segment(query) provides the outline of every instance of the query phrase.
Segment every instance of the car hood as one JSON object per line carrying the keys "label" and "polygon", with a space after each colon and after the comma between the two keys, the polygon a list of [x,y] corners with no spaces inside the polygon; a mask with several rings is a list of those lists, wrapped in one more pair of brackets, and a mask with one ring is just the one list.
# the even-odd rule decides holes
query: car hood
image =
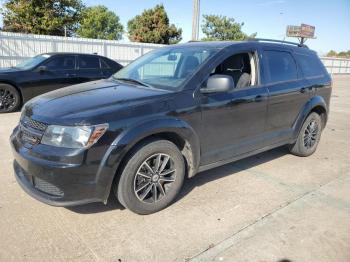
{"label": "car hood", "polygon": [[16,72],[23,71],[21,69],[13,67],[9,68],[1,68],[0,71],[0,75],[5,75],[13,73],[18,73]]}
{"label": "car hood", "polygon": [[110,119],[104,119],[109,115],[114,114],[114,118],[118,110],[140,105],[153,100],[168,96],[171,92],[159,89],[155,89],[131,84],[126,84],[109,79],[106,79],[67,87],[51,92],[44,94],[33,99],[26,103],[24,111],[26,115],[32,117],[37,120],[52,124],[58,123],[77,124],[94,124],[98,122],[108,121]]}

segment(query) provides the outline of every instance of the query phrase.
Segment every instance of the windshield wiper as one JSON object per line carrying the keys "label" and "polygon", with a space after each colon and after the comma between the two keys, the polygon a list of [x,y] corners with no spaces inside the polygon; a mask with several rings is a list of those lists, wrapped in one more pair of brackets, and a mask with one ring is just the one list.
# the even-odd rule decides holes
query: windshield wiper
{"label": "windshield wiper", "polygon": [[136,84],[148,87],[153,88],[152,86],[141,81],[130,78],[113,78],[120,81],[122,81],[136,83]]}

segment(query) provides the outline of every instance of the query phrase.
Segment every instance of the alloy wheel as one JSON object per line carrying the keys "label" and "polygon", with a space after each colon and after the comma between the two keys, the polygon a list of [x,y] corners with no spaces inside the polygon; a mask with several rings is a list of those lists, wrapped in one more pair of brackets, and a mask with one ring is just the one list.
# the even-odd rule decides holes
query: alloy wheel
{"label": "alloy wheel", "polygon": [[9,111],[16,106],[16,98],[15,94],[13,94],[10,90],[4,89],[0,89],[0,111]]}
{"label": "alloy wheel", "polygon": [[169,155],[161,153],[158,153],[153,155],[148,158],[141,164],[136,173],[134,180],[134,192],[138,199],[143,202],[148,203],[154,203],[160,200],[165,197],[171,188],[172,183],[175,181],[176,175],[176,171],[173,159]]}
{"label": "alloy wheel", "polygon": [[319,129],[317,122],[314,120],[312,120],[307,126],[305,130],[303,140],[305,148],[309,149],[313,147],[314,146],[316,142]]}

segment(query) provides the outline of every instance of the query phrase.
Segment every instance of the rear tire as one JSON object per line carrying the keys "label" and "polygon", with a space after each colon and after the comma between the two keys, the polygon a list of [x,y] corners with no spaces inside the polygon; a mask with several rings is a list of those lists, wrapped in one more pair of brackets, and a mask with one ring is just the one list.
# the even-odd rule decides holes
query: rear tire
{"label": "rear tire", "polygon": [[185,172],[185,165],[183,156],[175,144],[167,140],[152,140],[147,142],[142,143],[133,149],[128,159],[125,164],[118,184],[114,184],[114,193],[121,204],[133,212],[144,215],[153,213],[161,210],[171,204],[180,191],[184,180]]}
{"label": "rear tire", "polygon": [[309,156],[315,152],[321,136],[322,128],[322,120],[320,115],[314,112],[312,112],[306,119],[303,124],[302,128],[300,130],[297,140],[294,144],[290,146],[290,152],[295,155],[303,157]]}
{"label": "rear tire", "polygon": [[21,103],[21,101],[19,93],[16,88],[10,85],[0,83],[0,113],[5,113],[12,112],[16,111],[19,107]]}

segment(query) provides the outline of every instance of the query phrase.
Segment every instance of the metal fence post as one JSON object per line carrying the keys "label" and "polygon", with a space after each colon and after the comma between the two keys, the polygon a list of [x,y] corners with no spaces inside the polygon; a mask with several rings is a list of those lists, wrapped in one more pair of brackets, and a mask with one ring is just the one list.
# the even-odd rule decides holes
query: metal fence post
{"label": "metal fence post", "polygon": [[103,55],[107,57],[107,47],[106,42],[103,42]]}

